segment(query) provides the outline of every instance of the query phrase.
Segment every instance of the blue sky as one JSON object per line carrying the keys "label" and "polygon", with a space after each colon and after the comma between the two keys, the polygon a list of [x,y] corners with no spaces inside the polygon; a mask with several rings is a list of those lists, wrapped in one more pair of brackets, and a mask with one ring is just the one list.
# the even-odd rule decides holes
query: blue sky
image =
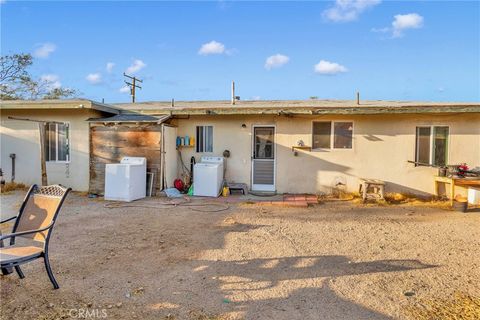
{"label": "blue sky", "polygon": [[56,86],[60,85],[79,89],[84,97],[107,102],[129,102],[130,96],[124,89],[122,73],[128,70],[144,80],[143,89],[138,92],[137,101],[168,100],[229,100],[231,80],[235,80],[238,94],[243,99],[306,99],[311,96],[329,99],[353,99],[358,89],[364,99],[454,101],[480,101],[480,1],[401,1],[357,0],[306,2],[112,2],[76,2],[72,1],[30,2],[8,0],[1,3],[1,54],[29,52],[36,56],[31,72]]}

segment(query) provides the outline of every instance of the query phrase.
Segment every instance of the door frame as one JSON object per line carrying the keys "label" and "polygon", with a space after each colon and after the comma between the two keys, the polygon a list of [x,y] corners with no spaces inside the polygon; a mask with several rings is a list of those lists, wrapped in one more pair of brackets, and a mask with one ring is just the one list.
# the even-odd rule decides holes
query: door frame
{"label": "door frame", "polygon": [[[251,133],[252,131],[251,148],[251,189],[252,191],[256,191],[275,192],[276,190],[276,178],[277,156],[276,130],[276,124],[254,124],[252,126]],[[274,155],[273,160],[274,164],[273,175],[273,185],[264,185],[254,184],[254,167],[255,135],[255,128],[273,128],[273,133]]]}

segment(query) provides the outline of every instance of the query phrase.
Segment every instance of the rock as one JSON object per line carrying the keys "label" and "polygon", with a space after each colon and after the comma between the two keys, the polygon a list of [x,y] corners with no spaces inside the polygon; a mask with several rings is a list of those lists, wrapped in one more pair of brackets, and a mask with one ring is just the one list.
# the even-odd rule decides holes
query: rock
{"label": "rock", "polygon": [[120,302],[116,304],[116,307],[119,308],[122,306],[122,302]]}
{"label": "rock", "polygon": [[113,308],[113,305],[109,304],[110,305],[107,305],[108,310],[109,309]]}
{"label": "rock", "polygon": [[53,303],[49,303],[48,306],[48,308],[53,308],[54,306],[54,304]]}
{"label": "rock", "polygon": [[404,292],[404,295],[408,297],[414,296],[415,294],[415,292],[411,291],[408,291]]}
{"label": "rock", "polygon": [[139,287],[135,289],[132,292],[133,295],[138,295],[143,294],[145,290],[144,289],[143,287]]}
{"label": "rock", "polygon": [[125,294],[126,298],[130,298],[131,296],[132,295],[128,292]]}
{"label": "rock", "polygon": [[88,302],[86,306],[89,308],[91,308],[93,305],[93,303],[89,302],[89,304]]}

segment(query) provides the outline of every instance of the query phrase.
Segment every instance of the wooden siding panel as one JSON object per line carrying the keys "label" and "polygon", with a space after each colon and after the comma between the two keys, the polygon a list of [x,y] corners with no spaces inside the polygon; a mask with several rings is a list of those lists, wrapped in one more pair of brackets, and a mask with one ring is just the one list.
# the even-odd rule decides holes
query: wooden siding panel
{"label": "wooden siding panel", "polygon": [[89,192],[95,194],[104,194],[105,169],[105,165],[109,163],[118,163],[124,156],[141,157],[146,157],[148,171],[155,172],[155,185],[157,190],[160,189],[161,147],[161,125],[140,125],[133,124],[129,125],[112,126],[98,125],[91,125],[90,130],[90,179]]}

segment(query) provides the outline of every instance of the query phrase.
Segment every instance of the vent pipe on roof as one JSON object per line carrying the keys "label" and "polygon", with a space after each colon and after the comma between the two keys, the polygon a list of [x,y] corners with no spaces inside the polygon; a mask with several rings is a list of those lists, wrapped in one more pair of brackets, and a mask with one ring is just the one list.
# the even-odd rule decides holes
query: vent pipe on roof
{"label": "vent pipe on roof", "polygon": [[172,98],[171,103],[171,107],[174,107],[174,101],[175,103],[174,98]]}
{"label": "vent pipe on roof", "polygon": [[235,83],[232,79],[231,90],[231,104],[234,105],[235,105],[236,98],[235,93]]}
{"label": "vent pipe on roof", "polygon": [[356,93],[356,104],[359,105],[360,105],[360,94],[358,90]]}

